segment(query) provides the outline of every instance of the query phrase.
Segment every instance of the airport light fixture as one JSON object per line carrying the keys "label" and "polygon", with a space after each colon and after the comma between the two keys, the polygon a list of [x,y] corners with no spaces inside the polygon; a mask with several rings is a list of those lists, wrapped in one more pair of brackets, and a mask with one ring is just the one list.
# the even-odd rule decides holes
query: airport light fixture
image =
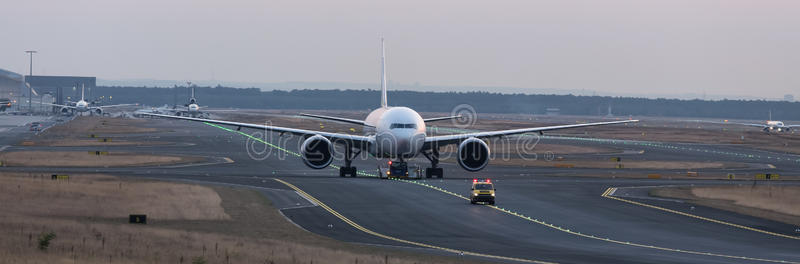
{"label": "airport light fixture", "polygon": [[[37,51],[33,50],[26,50],[28,51],[24,51],[30,55],[30,69],[29,76],[32,76],[32,58],[34,53],[37,53]],[[32,104],[31,106],[32,100],[32,86],[28,85],[29,91],[29,101],[28,99],[29,107],[29,111],[32,112]]]}

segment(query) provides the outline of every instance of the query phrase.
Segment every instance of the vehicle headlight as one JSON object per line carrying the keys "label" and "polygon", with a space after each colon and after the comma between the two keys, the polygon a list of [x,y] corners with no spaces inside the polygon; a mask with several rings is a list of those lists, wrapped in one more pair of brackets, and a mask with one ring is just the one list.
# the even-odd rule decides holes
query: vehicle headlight
{"label": "vehicle headlight", "polygon": [[491,196],[495,196],[494,192],[493,194],[492,192]]}

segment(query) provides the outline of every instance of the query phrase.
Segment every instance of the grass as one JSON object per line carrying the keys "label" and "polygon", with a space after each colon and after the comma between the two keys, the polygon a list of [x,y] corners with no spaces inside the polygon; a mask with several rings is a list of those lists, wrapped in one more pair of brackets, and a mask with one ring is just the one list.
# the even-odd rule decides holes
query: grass
{"label": "grass", "polygon": [[91,134],[118,134],[145,133],[158,132],[159,130],[155,128],[147,126],[147,120],[126,118],[119,117],[115,118],[109,117],[85,116],[80,116],[69,122],[55,126],[45,131],[46,135],[65,135],[69,136],[78,135],[81,137],[87,137]]}
{"label": "grass", "polygon": [[110,219],[127,219],[128,214],[146,214],[154,219],[163,220],[218,220],[231,218],[224,212],[219,195],[209,187],[152,181],[132,181],[106,175],[70,175],[69,180],[52,180],[50,175],[36,174],[10,174],[4,172],[0,177],[0,201],[3,201],[3,214],[14,215],[32,215],[44,217],[58,217]]}
{"label": "grass", "polygon": [[[168,144],[168,142],[148,141],[131,141],[119,138],[114,136],[121,134],[134,134],[163,132],[164,130],[150,126],[148,120],[125,118],[97,117],[98,116],[80,116],[69,122],[56,125],[50,128],[38,135],[31,141],[30,145],[37,146],[118,146],[141,145],[151,145]],[[111,138],[111,142],[102,142],[101,138]],[[97,138],[90,138],[93,134]]]}
{"label": "grass", "polygon": [[7,166],[30,167],[106,167],[129,166],[148,166],[176,164],[199,162],[205,159],[201,157],[166,155],[158,155],[127,153],[111,152],[105,155],[91,155],[85,151],[14,151],[0,153],[0,160]]}
{"label": "grass", "polygon": [[[387,263],[409,264],[414,263],[477,263],[478,261],[459,258],[417,254],[407,251],[341,242],[304,231],[285,220],[278,211],[271,207],[267,199],[257,191],[224,187],[206,187],[189,184],[121,178],[102,175],[71,175],[70,181],[54,180],[39,175],[22,173],[3,173],[0,177],[0,204],[4,205],[0,217],[0,263]],[[127,224],[128,213],[148,213],[148,225]],[[51,233],[55,236],[47,240],[48,250],[39,250],[39,235]]]}

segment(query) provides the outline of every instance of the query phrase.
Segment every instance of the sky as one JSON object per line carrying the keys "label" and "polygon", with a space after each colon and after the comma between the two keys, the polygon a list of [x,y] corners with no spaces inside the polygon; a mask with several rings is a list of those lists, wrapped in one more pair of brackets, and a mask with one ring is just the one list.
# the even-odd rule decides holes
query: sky
{"label": "sky", "polygon": [[218,80],[255,83],[302,82],[374,83],[379,89],[380,37],[386,38],[388,78],[394,83],[457,87],[516,87],[519,92],[529,89],[590,90],[603,94],[716,94],[738,96],[780,98],[785,94],[800,94],[800,1],[677,0],[501,1],[415,1],[340,0],[336,1],[152,0],[123,1],[109,0],[44,1],[40,0],[5,0],[0,3],[0,68],[27,74],[29,65],[26,50],[35,50],[33,69],[34,75],[70,75],[93,76],[103,79]]}

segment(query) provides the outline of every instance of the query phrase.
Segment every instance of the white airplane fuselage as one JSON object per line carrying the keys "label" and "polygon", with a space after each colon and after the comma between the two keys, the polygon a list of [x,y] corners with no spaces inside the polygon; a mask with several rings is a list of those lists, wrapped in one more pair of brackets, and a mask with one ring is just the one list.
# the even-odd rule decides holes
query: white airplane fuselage
{"label": "white airplane fuselage", "polygon": [[88,102],[87,102],[84,100],[80,100],[76,103],[75,107],[75,111],[80,112],[84,112],[89,111],[91,110],[89,106],[88,107]]}
{"label": "white airplane fuselage", "polygon": [[387,107],[374,110],[366,117],[365,122],[368,126],[364,130],[369,135],[373,136],[376,144],[372,144],[369,150],[372,155],[383,158],[402,158],[400,159],[412,158],[419,155],[425,141],[426,131],[426,126],[422,117],[415,111],[406,107]]}
{"label": "white airplane fuselage", "polygon": [[786,126],[782,121],[767,121],[766,128],[764,129],[768,131],[787,132],[791,130],[791,128]]}

